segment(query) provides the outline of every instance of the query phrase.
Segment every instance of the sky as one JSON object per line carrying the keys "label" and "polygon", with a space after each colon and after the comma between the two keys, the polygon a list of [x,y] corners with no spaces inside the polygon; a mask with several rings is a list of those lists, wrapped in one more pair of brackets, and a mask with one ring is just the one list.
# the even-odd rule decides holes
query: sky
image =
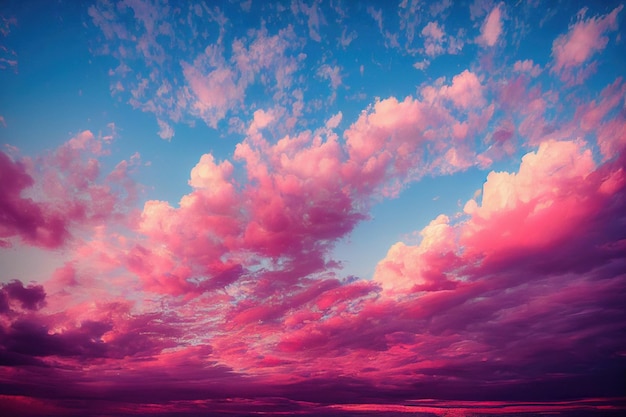
{"label": "sky", "polygon": [[2,1],[0,5],[0,408],[6,416],[215,416],[282,415],[361,416],[620,415],[626,408],[626,53],[623,1],[316,1],[155,1]]}

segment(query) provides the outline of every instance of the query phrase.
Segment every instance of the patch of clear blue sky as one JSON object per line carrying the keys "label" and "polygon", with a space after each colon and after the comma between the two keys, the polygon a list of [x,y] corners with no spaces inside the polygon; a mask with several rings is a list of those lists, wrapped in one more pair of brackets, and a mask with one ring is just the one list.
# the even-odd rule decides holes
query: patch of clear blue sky
{"label": "patch of clear blue sky", "polygon": [[473,168],[467,171],[445,176],[427,176],[409,186],[396,198],[385,200],[374,206],[371,212],[371,218],[360,223],[349,236],[341,240],[336,247],[334,253],[337,260],[343,261],[344,268],[342,273],[367,279],[372,277],[377,263],[382,259],[393,244],[403,242],[410,245],[419,243],[419,231],[442,213],[450,218],[451,223],[455,221],[455,216],[462,211],[464,204],[473,197],[475,191],[481,188],[486,176],[484,171]]}

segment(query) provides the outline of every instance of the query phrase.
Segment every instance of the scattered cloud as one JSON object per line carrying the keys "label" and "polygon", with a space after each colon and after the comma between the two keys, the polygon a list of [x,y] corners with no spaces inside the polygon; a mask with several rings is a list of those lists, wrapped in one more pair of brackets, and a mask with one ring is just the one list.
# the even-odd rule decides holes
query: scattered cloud
{"label": "scattered cloud", "polygon": [[423,60],[413,64],[413,67],[419,70],[425,70],[430,65],[430,61],[428,60]]}
{"label": "scattered cloud", "polygon": [[478,39],[479,43],[490,47],[495,45],[502,32],[502,19],[501,4],[498,4],[493,8],[489,14],[485,19],[481,27],[481,33]]}
{"label": "scattered cloud", "polygon": [[174,135],[174,131],[172,127],[166,122],[163,121],[159,119],[157,119],[158,124],[159,126],[159,130],[158,134],[162,139],[167,140],[171,140]]}
{"label": "scattered cloud", "polygon": [[541,68],[538,64],[534,64],[533,60],[528,59],[521,61],[516,61],[512,69],[517,72],[529,74],[531,77],[536,77],[542,72]]}
{"label": "scattered cloud", "polygon": [[341,68],[337,66],[332,66],[325,64],[319,68],[318,73],[322,78],[329,80],[330,83],[333,90],[336,90],[342,83],[342,78],[340,74]]}
{"label": "scattered cloud", "polygon": [[[95,56],[83,67],[88,74],[108,75],[111,84],[94,97],[97,82],[68,97],[68,109],[79,108],[97,96],[97,106],[48,119],[43,103],[58,102],[55,82],[65,85],[67,77],[50,69],[0,73],[0,82],[16,105],[0,108],[5,145],[0,153],[0,249],[3,259],[41,263],[42,274],[0,277],[0,408],[16,415],[226,415],[254,413],[316,415],[402,412],[432,414],[585,412],[620,408],[625,326],[626,122],[624,107],[626,84],[615,69],[622,7],[593,5],[579,12],[574,23],[544,48],[543,13],[535,3],[509,4],[480,0],[464,5],[403,0],[397,6],[320,1],[191,3],[133,0],[101,1],[85,7],[91,21],[82,26]],[[24,45],[31,41],[32,24],[1,24],[0,33],[24,36]],[[137,126],[169,142],[123,138],[119,132],[135,133]],[[183,123],[203,140],[180,143],[175,133]],[[561,4],[549,24],[567,23],[573,11]],[[84,126],[57,143],[59,125]],[[535,29],[543,35],[532,46],[520,49]],[[519,27],[524,30],[510,43],[503,39]],[[149,197],[140,193],[145,182],[153,187]],[[74,34],[73,25],[49,20]],[[57,262],[31,258],[44,252]],[[71,44],[63,50],[80,62]],[[152,123],[137,123],[141,111]],[[343,257],[342,244],[355,254]]]}
{"label": "scattered cloud", "polygon": [[329,129],[336,129],[341,122],[343,116],[341,112],[340,112],[330,117],[332,118],[328,119],[325,126]]}
{"label": "scattered cloud", "polygon": [[483,88],[476,74],[466,70],[461,73],[453,77],[451,86],[444,86],[440,89],[439,94],[444,97],[452,101],[457,107],[467,109],[474,106],[484,104]]}
{"label": "scattered cloud", "polygon": [[443,53],[443,42],[445,33],[442,28],[440,28],[436,22],[429,22],[424,28],[421,33],[424,38],[425,36],[425,54],[431,57],[439,55]]}
{"label": "scattered cloud", "polygon": [[552,45],[552,55],[554,59],[552,71],[556,73],[565,81],[578,84],[584,81],[589,75],[589,69],[593,70],[593,66],[581,67],[596,54],[606,48],[609,40],[607,33],[617,30],[618,26],[617,17],[623,8],[621,4],[605,16],[592,17],[585,19],[586,9],[582,9],[578,14],[578,21],[569,27],[568,33],[561,35],[555,39]]}

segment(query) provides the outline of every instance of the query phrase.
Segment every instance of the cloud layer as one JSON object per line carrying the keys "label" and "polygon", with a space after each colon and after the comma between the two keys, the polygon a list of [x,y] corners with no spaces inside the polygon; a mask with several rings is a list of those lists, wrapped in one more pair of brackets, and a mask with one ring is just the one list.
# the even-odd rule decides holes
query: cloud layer
{"label": "cloud layer", "polygon": [[[262,6],[250,1],[224,6],[131,1],[97,2],[84,10],[95,36],[94,59],[107,59],[112,103],[147,113],[154,123],[151,140],[178,147],[198,122],[224,136],[230,150],[194,144],[194,164],[180,167],[173,153],[165,156],[169,168],[188,171],[187,183],[178,184],[179,198],[146,198],[144,150],[129,153],[114,123],[108,135],[85,129],[38,155],[8,144],[0,154],[0,250],[17,254],[31,247],[53,254],[59,262],[43,279],[27,276],[0,277],[0,407],[13,415],[247,415],[253,413],[317,415],[390,415],[397,412],[425,415],[521,413],[623,411],[626,328],[626,128],[624,79],[604,67],[617,48],[623,5],[603,9],[561,10],[560,28],[542,54],[528,56],[515,46],[520,32],[542,30],[528,6],[476,1],[470,8],[470,20],[460,26],[455,16],[467,6],[402,2],[393,8],[298,2]],[[335,248],[372,220],[378,208],[437,177],[449,177],[479,188],[473,195],[458,188],[436,190],[439,196],[453,192],[458,200],[391,244],[369,277],[349,275]],[[402,219],[423,217],[432,198],[402,200]],[[386,57],[394,57],[408,71],[401,82],[377,78],[388,70]],[[382,237],[368,234],[363,244],[373,247]],[[440,62],[473,57],[457,67]],[[379,57],[365,48],[374,38]],[[365,26],[350,19],[350,13],[368,20]],[[6,35],[15,26],[3,17]]]}

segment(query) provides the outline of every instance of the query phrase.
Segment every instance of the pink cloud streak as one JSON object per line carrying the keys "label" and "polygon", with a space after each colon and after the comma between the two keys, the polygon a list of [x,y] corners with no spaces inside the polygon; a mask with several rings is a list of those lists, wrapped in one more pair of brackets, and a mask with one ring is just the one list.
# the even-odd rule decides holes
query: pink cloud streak
{"label": "pink cloud streak", "polygon": [[501,11],[501,4],[497,4],[492,10],[485,19],[481,28],[481,34],[479,38],[478,37],[478,42],[486,46],[494,46],[498,40],[502,32]]}

